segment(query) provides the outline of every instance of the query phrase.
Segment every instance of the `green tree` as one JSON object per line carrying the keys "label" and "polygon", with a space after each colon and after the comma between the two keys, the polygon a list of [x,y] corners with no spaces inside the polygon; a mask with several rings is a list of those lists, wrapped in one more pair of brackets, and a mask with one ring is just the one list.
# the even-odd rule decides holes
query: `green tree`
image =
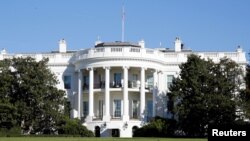
{"label": "green tree", "polygon": [[42,132],[45,130],[50,130],[52,131],[56,129],[56,122],[62,118],[63,114],[62,108],[64,101],[64,91],[56,89],[57,80],[54,74],[50,70],[47,66],[48,59],[44,59],[38,62],[34,59],[29,57],[27,58],[17,58],[2,60],[0,62],[0,71],[1,69],[0,78],[0,90],[1,104],[9,104],[9,107],[13,106],[15,108],[8,108],[11,110],[15,110],[18,116],[16,118],[17,125],[21,126],[22,129],[27,131],[28,133],[33,132]]}
{"label": "green tree", "polygon": [[11,63],[11,61],[9,60],[3,60],[1,61],[0,62],[0,128],[5,128],[9,129],[16,125],[17,110],[15,106],[12,104],[10,102],[11,97],[10,96],[13,90],[12,86],[11,84],[14,79],[12,75],[9,67]]}
{"label": "green tree", "polygon": [[208,125],[223,125],[228,124],[234,122],[236,115],[236,94],[240,92],[239,88],[240,82],[238,78],[242,75],[241,68],[234,62],[226,58],[221,59],[217,65],[210,60],[205,60],[195,55],[189,55],[187,62],[180,65],[181,72],[179,77],[175,79],[173,83],[170,88],[172,98],[173,96],[176,102],[175,112],[178,118],[180,127],[187,135],[192,136],[204,136],[207,132]]}
{"label": "green tree", "polygon": [[241,107],[240,107],[242,110],[242,114],[243,118],[245,118],[250,119],[250,65],[247,65],[246,68],[246,73],[245,80],[246,88],[243,92],[242,90],[240,102],[242,103]]}

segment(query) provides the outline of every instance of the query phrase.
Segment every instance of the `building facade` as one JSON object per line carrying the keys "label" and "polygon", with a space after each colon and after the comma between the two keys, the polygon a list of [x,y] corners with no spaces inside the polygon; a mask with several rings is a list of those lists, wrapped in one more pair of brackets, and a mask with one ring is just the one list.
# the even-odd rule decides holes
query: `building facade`
{"label": "building facade", "polygon": [[94,47],[92,48],[75,51],[68,51],[65,39],[59,41],[59,51],[47,53],[21,54],[8,54],[6,50],[2,50],[0,56],[0,60],[8,58],[19,57],[33,57],[38,61],[45,57],[49,59],[48,66],[57,77],[59,81],[58,88],[64,90],[71,105],[71,117],[81,119],[82,123],[89,129],[95,132],[96,136],[109,136],[132,137],[134,130],[144,125],[147,121],[156,116],[166,117],[171,117],[167,110],[167,97],[168,89],[171,84],[174,77],[177,77],[180,71],[179,65],[187,61],[188,55],[195,54],[203,58],[211,58],[216,64],[222,57],[227,57],[232,59],[244,68],[247,63],[245,54],[239,46],[235,52],[194,52],[188,49],[185,49],[180,39],[176,38],[173,49],[159,48],[150,49],[145,47],[145,41],[139,41],[138,43],[120,42],[105,42],[97,41]]}

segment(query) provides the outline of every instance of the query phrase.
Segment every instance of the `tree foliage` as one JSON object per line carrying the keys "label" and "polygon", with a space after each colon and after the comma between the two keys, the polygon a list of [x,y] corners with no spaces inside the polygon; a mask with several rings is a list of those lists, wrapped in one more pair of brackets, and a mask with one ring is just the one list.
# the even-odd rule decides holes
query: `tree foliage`
{"label": "tree foliage", "polygon": [[250,65],[247,65],[246,68],[246,72],[245,79],[246,87],[245,91],[242,91],[241,96],[241,101],[239,101],[243,104],[241,106],[242,110],[244,119],[245,118],[250,119]]}
{"label": "tree foliage", "polygon": [[176,127],[176,121],[172,119],[167,119],[159,117],[156,117],[147,124],[140,128],[136,129],[133,136],[136,137],[165,137],[174,136],[174,132]]}
{"label": "tree foliage", "polygon": [[180,65],[181,72],[179,77],[175,79],[173,83],[170,88],[171,93],[171,97],[175,97],[176,105],[174,110],[179,121],[180,129],[184,131],[187,135],[192,136],[204,136],[207,132],[208,125],[223,125],[234,122],[236,115],[236,108],[238,96],[240,89],[239,89],[242,82],[239,76],[242,76],[242,71],[240,67],[233,61],[229,59],[225,58],[221,59],[219,63],[215,64],[212,60],[205,60],[195,55],[189,55],[187,62]]}
{"label": "tree foliage", "polygon": [[79,119],[72,119],[72,120],[67,117],[65,117],[60,123],[59,121],[59,126],[58,133],[61,134],[76,136],[89,137],[94,137],[94,136],[93,132],[89,131],[86,127],[81,125],[81,123]]}
{"label": "tree foliage", "polygon": [[[49,59],[44,59],[38,62],[36,62],[33,58],[27,57],[29,58],[18,58],[8,59],[0,61],[0,67],[1,71],[0,76],[0,88],[1,106],[10,107],[8,109],[16,112],[5,112],[9,114],[10,119],[15,120],[16,125],[19,125],[24,131],[33,132],[44,132],[42,131],[49,128],[52,129],[55,127],[55,122],[62,116],[61,112],[64,100],[64,92],[56,88],[57,81],[55,75],[50,71],[46,65]],[[1,117],[1,123],[3,120]]]}
{"label": "tree foliage", "polygon": [[8,130],[14,126],[18,127],[22,129],[23,134],[40,134],[44,133],[48,134],[56,133],[59,128],[58,124],[64,119],[67,114],[68,117],[70,108],[64,97],[65,95],[64,91],[60,90],[56,88],[57,81],[56,77],[50,70],[47,66],[48,59],[43,59],[38,62],[34,59],[29,57],[27,58],[16,58],[10,59],[0,60],[0,127]]}

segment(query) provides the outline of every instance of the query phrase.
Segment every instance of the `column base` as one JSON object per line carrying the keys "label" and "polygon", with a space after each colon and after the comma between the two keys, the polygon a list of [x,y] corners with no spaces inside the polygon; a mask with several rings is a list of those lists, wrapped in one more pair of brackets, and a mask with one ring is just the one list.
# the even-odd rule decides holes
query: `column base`
{"label": "column base", "polygon": [[145,121],[145,117],[142,113],[140,116],[140,119],[141,121]]}
{"label": "column base", "polygon": [[127,115],[123,115],[122,118],[123,121],[129,121],[129,116]]}
{"label": "column base", "polygon": [[111,116],[109,115],[104,115],[102,120],[105,121],[110,121]]}
{"label": "column base", "polygon": [[89,114],[86,118],[86,122],[92,122],[93,118],[93,116],[89,116]]}

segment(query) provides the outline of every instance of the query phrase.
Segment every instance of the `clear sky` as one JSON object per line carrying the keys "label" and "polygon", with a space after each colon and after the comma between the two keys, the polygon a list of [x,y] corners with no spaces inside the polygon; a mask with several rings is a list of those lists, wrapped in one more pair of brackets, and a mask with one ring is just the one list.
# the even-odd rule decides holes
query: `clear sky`
{"label": "clear sky", "polygon": [[153,48],[160,47],[160,41],[163,47],[173,48],[175,37],[180,37],[186,47],[196,51],[234,51],[238,45],[241,45],[246,52],[250,52],[250,0],[0,0],[0,49],[4,48],[10,53],[21,53],[48,52],[54,50],[58,50],[58,41],[63,38],[67,41],[68,49],[75,50],[92,47],[99,36],[102,41],[121,41],[121,36],[122,6],[124,2],[125,10],[125,41],[137,42],[144,38],[147,48]]}

